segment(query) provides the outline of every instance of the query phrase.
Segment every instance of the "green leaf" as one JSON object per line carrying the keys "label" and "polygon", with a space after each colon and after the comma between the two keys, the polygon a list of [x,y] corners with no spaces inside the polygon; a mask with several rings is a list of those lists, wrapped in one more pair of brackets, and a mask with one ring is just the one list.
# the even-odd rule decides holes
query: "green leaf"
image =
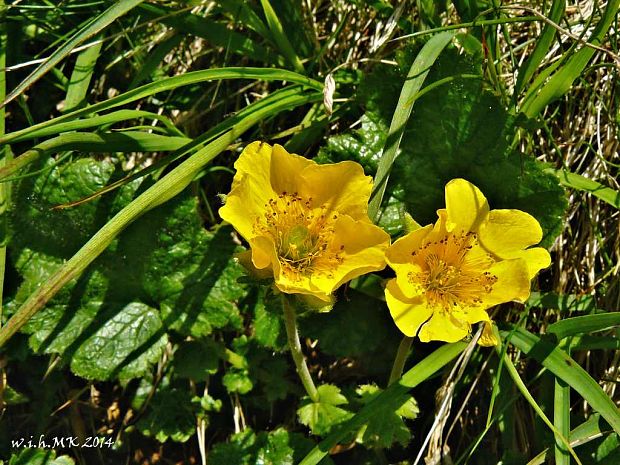
{"label": "green leaf", "polygon": [[167,338],[162,328],[162,323],[157,311],[142,303],[133,302],[124,306],[111,304],[110,308],[98,309],[97,313],[93,315],[93,321],[100,319],[106,322],[91,335],[85,336],[90,332],[88,328],[80,335],[79,339],[83,339],[72,357],[71,366],[72,371],[78,375],[86,378],[103,380],[117,377],[122,380],[137,377],[147,372],[151,365],[159,359],[167,342]]}
{"label": "green leaf", "polygon": [[254,386],[247,370],[241,370],[233,368],[227,373],[223,376],[222,381],[228,392],[236,392],[240,394],[246,394],[252,390]]}
{"label": "green leaf", "polygon": [[[62,354],[76,374],[92,379],[129,378],[141,375],[158,359],[166,342],[166,331],[173,329],[184,335],[201,336],[226,325],[239,326],[240,317],[236,301],[245,296],[245,289],[236,282],[243,272],[231,258],[236,248],[228,229],[224,228],[213,234],[206,231],[198,214],[196,199],[186,193],[160,208],[148,213],[128,228],[90,270],[58,294],[43,311],[37,314],[24,329],[29,334],[32,347],[39,352]],[[23,181],[15,210],[13,246],[19,251],[15,265],[24,278],[13,305],[20,303],[62,265],[62,259],[72,254],[86,238],[112,215],[130,201],[139,184],[135,182],[123,187],[113,196],[96,199],[73,208],[50,212],[49,204],[63,203],[96,190],[107,183],[115,168],[110,162],[82,159],[54,169],[49,173]],[[190,377],[192,368],[186,365],[180,369]],[[204,366],[200,379],[215,367]],[[161,312],[143,302],[159,306]]]}
{"label": "green leaf", "polygon": [[289,62],[297,72],[304,73],[304,67],[289,40],[276,13],[268,0],[260,0],[267,23],[273,40],[278,47],[281,53]]}
{"label": "green leaf", "polygon": [[[416,401],[409,395],[403,395],[402,404],[396,411],[387,411],[380,415],[375,416],[369,419],[368,423],[361,428],[357,437],[357,441],[371,447],[387,448],[391,447],[394,443],[398,442],[404,446],[408,444],[411,438],[411,432],[403,420],[403,418],[414,419],[418,416],[419,411]],[[360,398],[361,405],[366,405],[376,398],[383,390],[373,384],[371,385],[362,385],[356,391]]]}
{"label": "green leaf", "polygon": [[286,332],[282,315],[282,307],[280,298],[263,292],[257,297],[257,301],[254,306],[254,339],[260,344],[265,347],[280,351],[284,350],[287,346]]}
{"label": "green leaf", "polygon": [[121,273],[118,277],[120,287],[123,281],[131,283],[133,276],[140,276],[144,291],[149,298],[159,303],[163,321],[166,327],[185,335],[201,337],[211,333],[214,329],[230,325],[238,328],[241,323],[237,302],[246,294],[245,287],[238,284],[237,279],[243,275],[243,270],[233,259],[233,253],[239,250],[232,240],[229,228],[221,228],[215,234],[205,231],[198,213],[196,199],[186,194],[143,217],[122,235],[115,256],[107,261],[109,268]]}
{"label": "green leaf", "polygon": [[347,404],[349,402],[336,385],[325,384],[317,387],[319,402],[314,402],[306,396],[303,399],[297,413],[300,422],[310,428],[313,434],[318,435],[326,435],[335,426],[351,418],[352,413],[338,406]]}
{"label": "green leaf", "polygon": [[102,41],[98,41],[95,45],[89,47],[81,52],[78,56],[67,88],[67,92],[64,109],[65,112],[72,111],[84,104],[93,73],[102,45]]}
{"label": "green leaf", "polygon": [[620,210],[620,192],[604,185],[596,181],[587,178],[578,174],[563,170],[550,170],[555,172],[563,185],[580,191],[588,192],[601,200],[614,207]]}
{"label": "green leaf", "polygon": [[184,342],[177,350],[174,354],[173,365],[174,371],[178,376],[196,381],[205,381],[209,379],[210,375],[215,374],[218,370],[219,362],[218,349],[212,340],[208,339],[207,340],[191,341]]}
{"label": "green leaf", "polygon": [[319,163],[336,163],[341,161],[350,160],[356,161],[364,167],[364,170],[367,175],[373,175],[376,171],[378,163],[381,157],[382,151],[387,135],[387,127],[381,118],[373,113],[365,113],[360,120],[361,127],[351,132],[341,134],[330,137],[327,141],[326,145],[321,148],[318,155],[314,160]]}
{"label": "green leaf", "polygon": [[195,434],[196,420],[195,406],[191,401],[191,396],[186,388],[181,389],[160,386],[151,400],[143,417],[136,423],[136,427],[145,435],[153,437],[162,443],[170,439],[176,442],[185,442]]}

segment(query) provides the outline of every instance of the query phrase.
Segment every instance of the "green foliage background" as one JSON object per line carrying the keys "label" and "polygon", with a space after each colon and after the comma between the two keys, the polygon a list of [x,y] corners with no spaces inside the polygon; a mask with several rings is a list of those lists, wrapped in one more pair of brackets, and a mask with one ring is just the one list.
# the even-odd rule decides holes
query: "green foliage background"
{"label": "green foliage background", "polygon": [[[558,438],[569,438],[581,464],[615,463],[620,459],[617,385],[618,315],[618,130],[617,27],[618,0],[596,5],[588,14],[558,1],[521,11],[493,1],[403,1],[302,2],[297,0],[139,1],[0,1],[0,130],[1,274],[4,280],[0,337],[0,460],[12,465],[151,463],[268,464],[413,464],[439,408],[435,394],[448,392],[453,406],[441,440],[453,463],[570,463],[574,458]],[[400,339],[381,296],[389,270],[355,280],[338,291],[330,313],[304,312],[299,318],[304,354],[319,388],[318,402],[305,396],[288,352],[280,299],[266,284],[247,276],[234,258],[246,245],[216,214],[234,174],[232,166],[241,149],[252,140],[267,140],[322,163],[356,160],[371,177],[387,167],[390,175],[376,221],[395,238],[406,231],[409,213],[420,225],[434,222],[446,181],[460,176],[481,187],[493,208],[518,208],[536,216],[544,230],[543,246],[551,248],[554,264],[533,283],[536,292],[526,305],[506,304],[494,311],[504,340],[498,352],[477,347],[454,380],[447,365],[463,348],[415,342],[406,369],[423,360],[436,362],[432,371],[423,361],[396,387],[384,389]],[[102,447],[38,447],[39,437],[104,437]],[[423,56],[431,38],[449,29],[456,32],[419,75],[406,77]],[[323,90],[328,75],[336,82],[333,109],[326,108]],[[423,87],[412,96],[401,94],[404,85],[416,79]],[[413,108],[405,126],[393,128],[393,120]],[[564,28],[586,31],[581,42],[567,35]],[[35,448],[11,443],[32,436]],[[539,11],[561,26],[561,30],[533,14]],[[397,151],[394,163],[386,162],[390,146]],[[602,46],[607,53],[582,44],[584,40]]]}

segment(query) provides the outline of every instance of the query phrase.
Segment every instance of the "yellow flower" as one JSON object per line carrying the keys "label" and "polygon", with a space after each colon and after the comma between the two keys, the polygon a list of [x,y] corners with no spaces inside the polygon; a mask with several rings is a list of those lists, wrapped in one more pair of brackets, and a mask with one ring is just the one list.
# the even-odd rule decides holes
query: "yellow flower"
{"label": "yellow flower", "polygon": [[438,222],[413,231],[396,241],[386,253],[388,264],[396,271],[396,278],[389,281],[385,289],[386,300],[391,314],[398,328],[408,336],[418,335],[421,341],[437,340],[455,342],[470,334],[472,323],[485,322],[485,330],[479,342],[483,345],[497,344],[486,309],[495,305],[510,301],[526,301],[530,292],[530,281],[540,269],[549,267],[550,257],[547,251],[541,247],[527,248],[541,241],[542,231],[536,219],[521,210],[490,210],[486,199],[477,187],[463,179],[454,179],[445,186],[446,209],[438,210]]}
{"label": "yellow flower", "polygon": [[389,235],[370,221],[367,214],[367,205],[372,186],[371,178],[364,175],[362,167],[355,162],[347,161],[335,164],[320,165],[303,157],[288,153],[283,147],[255,141],[246,147],[235,164],[236,171],[231,191],[219,212],[222,218],[232,224],[251,246],[251,262],[261,273],[270,272],[279,291],[317,297],[324,302],[331,302],[331,293],[342,284],[362,274],[383,269],[385,265],[385,252],[389,244]]}

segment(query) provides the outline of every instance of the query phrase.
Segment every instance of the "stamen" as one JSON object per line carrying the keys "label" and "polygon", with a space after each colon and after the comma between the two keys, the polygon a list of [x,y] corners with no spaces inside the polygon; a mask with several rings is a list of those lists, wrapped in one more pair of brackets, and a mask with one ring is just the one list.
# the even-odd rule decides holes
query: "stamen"
{"label": "stamen", "polygon": [[411,284],[419,286],[423,289],[429,302],[447,312],[457,308],[475,307],[483,304],[482,296],[491,292],[493,286],[497,281],[497,277],[486,270],[495,262],[489,254],[481,254],[476,234],[472,232],[461,232],[451,233],[436,241],[428,241],[411,254],[413,262],[421,267],[421,271],[408,273],[408,280]]}
{"label": "stamen", "polygon": [[273,239],[282,269],[289,279],[297,281],[310,274],[324,274],[328,276],[332,275],[332,270],[343,261],[344,246],[332,247],[332,242],[334,235],[334,224],[338,217],[336,213],[330,212],[326,205],[315,205],[312,198],[302,198],[297,192],[291,193],[283,192],[275,198],[271,198],[265,206],[267,211],[262,218],[258,218],[254,226],[254,232],[258,235],[266,235]]}

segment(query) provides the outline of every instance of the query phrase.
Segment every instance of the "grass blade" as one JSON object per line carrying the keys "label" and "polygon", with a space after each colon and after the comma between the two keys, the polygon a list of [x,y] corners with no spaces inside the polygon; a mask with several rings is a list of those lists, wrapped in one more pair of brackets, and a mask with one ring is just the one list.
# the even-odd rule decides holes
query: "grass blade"
{"label": "grass blade", "polygon": [[[546,24],[540,36],[537,40],[534,50],[520,69],[514,91],[515,98],[519,95],[523,88],[523,86],[529,82],[548,52],[556,34],[556,29],[549,24]],[[565,11],[566,0],[554,0],[549,12],[548,18],[558,25]]]}
{"label": "grass blade", "polygon": [[570,460],[569,451],[561,440],[570,436],[570,387],[562,380],[555,378],[554,383],[554,426],[560,434],[555,436],[555,460],[556,465],[570,465]]}
{"label": "grass blade", "polygon": [[616,208],[620,209],[620,192],[605,186],[596,181],[591,180],[580,175],[564,170],[553,170],[559,178],[561,184],[567,187],[586,192],[588,192],[603,201]]}
{"label": "grass blade", "polygon": [[616,326],[620,326],[620,312],[610,312],[597,314],[580,316],[565,319],[552,324],[548,327],[547,332],[555,335],[560,340],[566,337],[600,331]]}
{"label": "grass blade", "polygon": [[155,113],[139,110],[119,110],[104,115],[91,117],[67,122],[62,122],[52,125],[46,125],[39,129],[32,129],[22,135],[18,135],[10,139],[11,143],[15,143],[71,131],[77,131],[90,128],[98,128],[129,120],[134,120],[143,118],[161,121],[171,134],[181,137],[185,137],[166,117]]}
{"label": "grass blade", "polygon": [[[152,4],[143,4],[140,8],[148,17],[175,29],[184,34],[191,34],[206,39],[212,46],[218,46],[237,54],[251,57],[255,60],[271,64],[274,60],[273,54],[252,39],[230,29],[224,24],[187,12],[179,14],[173,9],[156,6]],[[275,59],[277,65],[283,64]]]}
{"label": "grass blade", "polygon": [[[606,420],[616,432],[620,434],[620,413],[614,403],[593,378],[571,358],[563,351],[552,344],[542,340],[535,335],[522,328],[515,328],[512,335],[506,340],[530,357],[536,360],[547,368],[557,377],[565,382],[582,396],[584,400]],[[503,331],[501,336],[505,337],[509,336],[510,332]]]}
{"label": "grass blade", "polygon": [[66,95],[64,112],[72,111],[84,104],[95,66],[102,46],[102,42],[96,42],[94,45],[84,50],[78,55],[68,86]]}
{"label": "grass blade", "polygon": [[100,15],[92,20],[87,26],[77,32],[68,40],[51,54],[46,61],[42,63],[12,91],[0,105],[4,106],[19,96],[29,87],[54,67],[67,56],[69,55],[74,48],[89,38],[103,30],[114,21],[144,1],[145,0],[120,0],[113,3],[110,7]]}
{"label": "grass blade", "polygon": [[43,285],[36,290],[22,305],[0,331],[0,348],[66,284],[81,274],[94,259],[101,254],[118,234],[128,225],[144,213],[165,202],[182,191],[204,167],[208,163],[251,127],[269,116],[294,107],[323,99],[320,93],[304,93],[301,88],[298,93],[287,98],[281,98],[270,105],[250,113],[239,121],[229,130],[198,151],[141,194],[118,213],[107,223]]}
{"label": "grass blade", "polygon": [[261,4],[271,33],[272,38],[279,48],[281,53],[289,62],[297,72],[304,73],[304,67],[301,61],[297,55],[284,31],[281,23],[269,1],[270,0],[261,0]]}
{"label": "grass blade", "polygon": [[156,81],[128,91],[113,98],[107,100],[67,114],[0,137],[0,145],[13,142],[17,140],[24,140],[25,135],[44,129],[48,129],[65,122],[130,103],[143,98],[165,91],[206,81],[229,79],[255,79],[268,81],[275,80],[280,80],[298,84],[322,92],[324,84],[289,70],[257,68],[232,67],[197,71]]}
{"label": "grass blade", "polygon": [[[595,49],[588,47],[583,47],[567,59],[547,81],[539,88],[533,87],[529,89],[527,94],[524,99],[524,104],[521,111],[530,118],[535,117],[550,103],[565,94],[571,87],[573,83],[580,75],[594,54]],[[620,6],[620,0],[610,0],[607,4],[602,17],[592,33],[588,41],[593,44],[599,45],[612,24]]]}
{"label": "grass blade", "polygon": [[392,384],[383,392],[372,401],[366,405],[350,419],[343,424],[311,450],[298,465],[316,465],[326,456],[330,449],[350,433],[358,429],[374,416],[393,411],[397,409],[402,401],[402,395],[427,379],[460,354],[468,346],[463,341],[450,344],[447,344],[436,350],[404,374],[400,380]]}
{"label": "grass blade", "polygon": [[132,80],[127,89],[133,89],[135,88],[144,81],[146,81],[157,68],[164,59],[168,53],[181,44],[184,38],[183,35],[178,34],[174,34],[164,40],[153,49],[149,53],[147,60],[142,65]]}
{"label": "grass blade", "polygon": [[369,204],[369,217],[374,220],[377,216],[386,187],[390,171],[398,153],[399,146],[408,120],[411,114],[417,93],[419,92],[429,71],[441,52],[453,38],[453,32],[443,32],[432,37],[424,46],[416,58],[409,71],[402,89],[393,115],[384,149],[378,165],[374,181],[374,189]]}
{"label": "grass blade", "polygon": [[548,427],[552,430],[556,437],[561,443],[570,453],[578,464],[582,465],[568,441],[567,435],[562,434],[548,418],[542,409],[537,403],[529,391],[527,387],[521,378],[516,368],[508,356],[509,355],[504,354],[503,359],[506,369],[510,375],[518,389],[535,411],[536,413]]}
{"label": "grass blade", "polygon": [[[572,447],[577,447],[593,440],[601,437],[611,432],[611,428],[601,419],[600,415],[595,413],[583,423],[570,432],[570,443]],[[539,454],[527,463],[527,465],[542,465],[550,462],[550,457],[547,457],[549,453],[549,449],[546,449]]]}
{"label": "grass blade", "polygon": [[9,164],[0,169],[0,182],[4,183],[13,179],[5,179],[28,165],[44,157],[61,151],[76,150],[84,152],[104,153],[119,152],[136,152],[173,151],[189,143],[191,139],[180,137],[172,137],[136,131],[125,131],[127,132],[97,134],[93,133],[75,132],[61,135],[43,142],[12,160]]}

